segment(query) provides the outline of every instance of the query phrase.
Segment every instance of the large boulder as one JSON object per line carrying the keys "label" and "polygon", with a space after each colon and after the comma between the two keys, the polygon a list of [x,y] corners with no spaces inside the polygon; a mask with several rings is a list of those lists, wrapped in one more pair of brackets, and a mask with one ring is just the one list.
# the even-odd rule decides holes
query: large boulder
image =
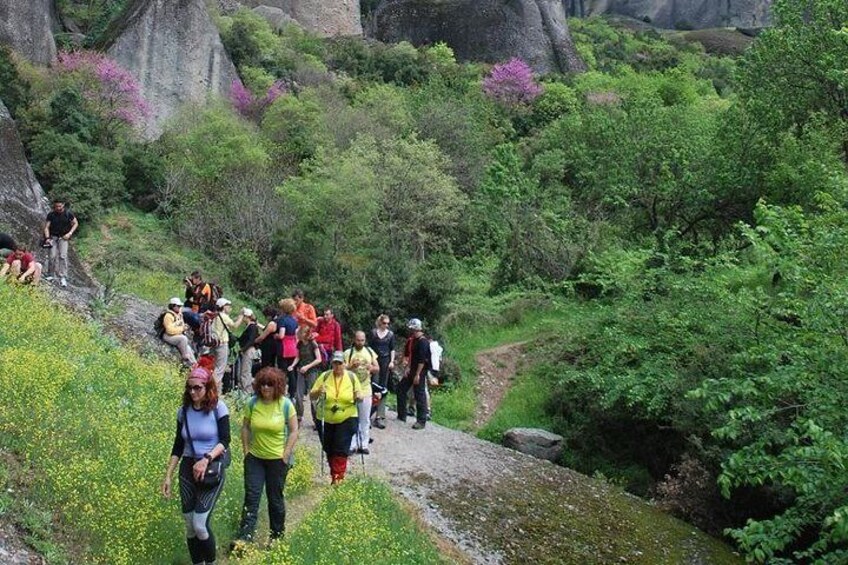
{"label": "large boulder", "polygon": [[281,30],[291,23],[295,23],[295,20],[284,11],[282,9],[263,5],[253,8],[253,12],[263,17],[274,30]]}
{"label": "large boulder", "polygon": [[152,107],[153,115],[145,130],[147,138],[155,138],[161,133],[163,123],[187,102],[202,102],[212,95],[224,96],[228,94],[234,81],[239,81],[236,70],[221,41],[218,30],[207,10],[204,0],[133,0],[106,33],[104,43],[108,48],[108,55],[134,74],[141,87],[142,93]]}
{"label": "large boulder", "polygon": [[504,446],[535,457],[555,462],[559,461],[563,450],[563,437],[541,429],[531,428],[513,428],[504,432],[502,442]]}
{"label": "large boulder", "polygon": [[265,6],[280,9],[307,30],[325,37],[346,36],[357,36],[362,34],[362,30],[359,0],[243,0],[242,3],[250,7]]}
{"label": "large boulder", "polygon": [[0,44],[6,45],[18,52],[34,63],[49,64],[55,59],[57,52],[55,41],[52,33],[55,17],[55,9],[52,0],[0,0]]}
{"label": "large boulder", "polygon": [[760,28],[771,25],[771,0],[580,0],[564,0],[571,16],[585,17],[602,14],[613,14],[631,17],[650,23],[657,27],[673,29],[699,29],[721,27]]}
{"label": "large boulder", "polygon": [[465,61],[501,62],[514,57],[520,57],[538,72],[572,72],[585,70],[585,65],[577,54],[567,27],[562,0],[443,0],[436,2],[428,0],[387,0],[378,7],[373,16],[371,33],[375,38],[385,42],[408,41],[416,46],[444,42],[452,48],[459,59]]}

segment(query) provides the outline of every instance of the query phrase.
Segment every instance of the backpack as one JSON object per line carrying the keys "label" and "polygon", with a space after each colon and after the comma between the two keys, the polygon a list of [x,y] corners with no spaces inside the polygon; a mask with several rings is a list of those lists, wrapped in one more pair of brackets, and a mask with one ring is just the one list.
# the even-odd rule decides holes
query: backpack
{"label": "backpack", "polygon": [[162,339],[164,335],[165,331],[164,322],[164,317],[168,314],[168,310],[160,314],[154,322],[153,327],[155,334],[158,339]]}
{"label": "backpack", "polygon": [[209,282],[210,292],[210,301],[211,305],[215,305],[218,299],[223,298],[224,294],[223,288],[216,282]]}
{"label": "backpack", "polygon": [[203,314],[199,330],[200,338],[199,338],[201,345],[212,348],[217,347],[221,344],[220,340],[215,333],[213,327],[213,323],[217,318],[217,314],[213,316],[210,316]]}

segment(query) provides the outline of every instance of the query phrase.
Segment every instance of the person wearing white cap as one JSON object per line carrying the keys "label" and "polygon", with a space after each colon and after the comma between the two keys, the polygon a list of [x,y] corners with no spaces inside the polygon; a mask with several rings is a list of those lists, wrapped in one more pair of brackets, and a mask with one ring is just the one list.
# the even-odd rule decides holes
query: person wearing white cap
{"label": "person wearing white cap", "polygon": [[397,419],[406,422],[407,412],[407,396],[411,388],[412,389],[416,404],[416,423],[411,427],[416,430],[425,429],[428,409],[427,404],[427,371],[430,363],[431,355],[429,341],[424,334],[421,319],[413,318],[407,322],[407,327],[411,334],[407,340],[405,355],[407,361],[406,372],[397,389]]}
{"label": "person wearing white cap", "polygon": [[190,366],[196,363],[195,355],[190,346],[189,341],[185,333],[186,326],[181,312],[182,306],[182,302],[177,296],[169,300],[166,312],[164,312],[161,318],[161,339],[178,350],[184,363]]}
{"label": "person wearing white cap", "polygon": [[222,390],[223,376],[226,370],[229,358],[230,338],[230,332],[240,326],[244,319],[243,312],[234,320],[228,315],[232,308],[232,302],[226,298],[221,297],[216,301],[215,310],[217,314],[212,323],[212,329],[218,341],[218,345],[212,349],[215,359],[214,378],[218,386],[219,390]]}

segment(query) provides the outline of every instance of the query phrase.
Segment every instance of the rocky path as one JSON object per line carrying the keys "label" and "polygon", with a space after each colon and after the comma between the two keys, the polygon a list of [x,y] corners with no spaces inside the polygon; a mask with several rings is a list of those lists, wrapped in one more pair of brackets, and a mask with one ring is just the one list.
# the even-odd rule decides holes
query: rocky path
{"label": "rocky path", "polygon": [[41,565],[46,562],[43,558],[25,545],[20,532],[15,526],[4,521],[0,520],[0,563],[7,565]]}
{"label": "rocky path", "polygon": [[479,352],[476,356],[478,370],[477,383],[475,388],[479,404],[473,425],[474,430],[482,428],[492,417],[502,401],[516,376],[518,370],[526,365],[525,342],[507,344]]}
{"label": "rocky path", "polygon": [[[375,475],[387,481],[397,493],[410,502],[429,527],[473,562],[482,564],[523,563],[591,564],[596,563],[692,564],[739,563],[739,559],[724,545],[697,530],[614,488],[569,470],[432,423],[423,431],[411,430],[411,423],[398,422],[391,411],[386,430],[371,430],[375,440],[363,466],[360,456],[351,457],[351,474]],[[300,437],[317,446],[317,435],[308,424]]]}

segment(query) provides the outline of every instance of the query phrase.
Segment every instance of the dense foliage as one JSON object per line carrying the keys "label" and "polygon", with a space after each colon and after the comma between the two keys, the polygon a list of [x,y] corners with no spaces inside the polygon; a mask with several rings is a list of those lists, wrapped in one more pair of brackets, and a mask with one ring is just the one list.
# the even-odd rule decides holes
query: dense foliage
{"label": "dense foliage", "polygon": [[[154,145],[139,144],[128,117],[136,103],[120,72],[101,73],[95,55],[87,72],[63,65],[41,72],[0,51],[0,93],[20,121],[36,173],[51,193],[64,192],[87,225],[116,204],[155,208],[175,236],[227,267],[238,289],[265,303],[303,286],[312,302],[337,309],[348,330],[369,325],[377,313],[422,317],[432,329],[446,316],[473,324],[487,315],[478,295],[517,296],[530,291],[546,300],[590,300],[573,332],[549,340],[536,356],[549,384],[544,418],[569,439],[566,463],[610,477],[715,532],[725,528],[750,560],[841,560],[846,550],[843,399],[838,371],[844,354],[844,258],[846,187],[846,5],[838,0],[775,0],[776,27],[764,32],[739,59],[709,56],[698,46],[648,31],[633,32],[595,19],[570,22],[576,45],[591,70],[580,75],[535,77],[520,60],[493,66],[458,64],[448,46],[389,45],[352,38],[322,41],[293,25],[277,31],[249,9],[216,19],[242,79],[222,101],[183,110]],[[101,104],[109,76],[122,86],[118,108]]]}

